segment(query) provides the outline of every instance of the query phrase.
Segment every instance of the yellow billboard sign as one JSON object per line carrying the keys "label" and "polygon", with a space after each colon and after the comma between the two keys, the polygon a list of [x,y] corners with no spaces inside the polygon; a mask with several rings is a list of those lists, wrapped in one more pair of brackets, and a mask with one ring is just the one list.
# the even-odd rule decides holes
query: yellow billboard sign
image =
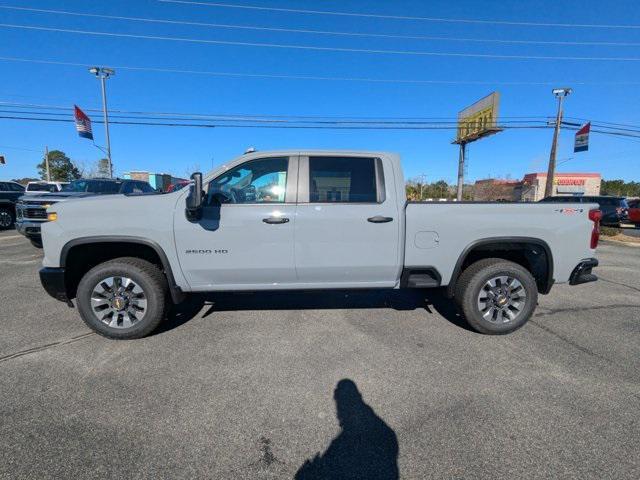
{"label": "yellow billboard sign", "polygon": [[458,113],[458,124],[456,141],[453,143],[467,143],[497,132],[501,130],[497,125],[499,101],[499,92],[494,92],[478,101]]}

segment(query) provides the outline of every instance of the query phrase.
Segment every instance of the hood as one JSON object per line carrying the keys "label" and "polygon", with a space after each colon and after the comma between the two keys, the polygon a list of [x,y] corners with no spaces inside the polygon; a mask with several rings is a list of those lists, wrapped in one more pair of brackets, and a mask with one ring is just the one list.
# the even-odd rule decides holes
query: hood
{"label": "hood", "polygon": [[58,201],[66,199],[71,199],[89,197],[99,195],[91,192],[58,192],[56,193],[45,193],[38,195],[34,194],[22,197],[23,200],[28,201],[43,200]]}

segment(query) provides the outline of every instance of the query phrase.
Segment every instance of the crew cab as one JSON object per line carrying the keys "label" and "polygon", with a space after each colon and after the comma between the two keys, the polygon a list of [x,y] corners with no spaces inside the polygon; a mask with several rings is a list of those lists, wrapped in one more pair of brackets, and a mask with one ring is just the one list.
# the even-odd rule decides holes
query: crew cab
{"label": "crew cab", "polygon": [[33,246],[42,249],[41,230],[42,224],[47,221],[47,214],[46,209],[51,205],[71,199],[76,199],[99,195],[113,195],[121,193],[156,193],[152,186],[145,181],[113,178],[93,178],[89,179],[78,179],[66,184],[60,182],[62,191],[52,190],[23,196],[16,202],[16,230],[29,239]]}
{"label": "crew cab", "polygon": [[406,201],[404,180],[399,157],[393,153],[341,151],[294,151],[248,152],[205,176],[194,172],[189,188],[160,195],[93,197],[56,204],[48,208],[49,222],[42,226],[44,256],[40,279],[48,294],[77,307],[87,325],[100,334],[113,339],[139,338],[152,332],[163,319],[168,301],[179,302],[190,292],[365,288],[422,288],[445,287],[447,295],[454,298],[471,327],[485,334],[505,334],[525,325],[536,307],[538,294],[547,294],[554,283],[580,284],[598,279],[591,271],[598,263],[594,256],[598,240],[600,214],[596,205],[578,204],[457,203],[453,202],[419,203]]}

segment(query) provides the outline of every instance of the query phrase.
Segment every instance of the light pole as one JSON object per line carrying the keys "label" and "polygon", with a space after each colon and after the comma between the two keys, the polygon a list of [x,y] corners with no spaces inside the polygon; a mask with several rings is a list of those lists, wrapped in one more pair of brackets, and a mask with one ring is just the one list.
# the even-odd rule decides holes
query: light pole
{"label": "light pole", "polygon": [[106,87],[106,79],[114,75],[115,75],[115,70],[110,68],[93,66],[93,67],[89,68],[89,72],[99,78],[101,82],[101,88],[103,104],[103,111],[106,139],[106,150],[109,167],[109,171],[110,177],[113,177],[113,169],[111,155],[109,128],[107,104]]}
{"label": "light pole", "polygon": [[549,161],[545,190],[545,198],[553,195],[553,183],[555,174],[556,162],[556,155],[558,140],[563,113],[563,101],[565,97],[572,93],[572,88],[563,88],[552,89],[552,93],[558,98],[558,108],[554,132]]}

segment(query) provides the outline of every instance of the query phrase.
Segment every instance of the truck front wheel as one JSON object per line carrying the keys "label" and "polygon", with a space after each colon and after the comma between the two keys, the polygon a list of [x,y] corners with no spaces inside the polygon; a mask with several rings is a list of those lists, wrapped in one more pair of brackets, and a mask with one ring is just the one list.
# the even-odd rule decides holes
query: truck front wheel
{"label": "truck front wheel", "polygon": [[467,267],[458,280],[455,290],[455,299],[469,325],[478,332],[488,334],[507,334],[519,328],[527,322],[532,315],[537,303],[537,286],[532,274],[520,265],[513,262],[498,258],[488,258],[476,262]]}
{"label": "truck front wheel", "polygon": [[0,210],[0,229],[7,229],[11,227],[14,223],[14,219],[13,212],[8,208],[1,207]]}
{"label": "truck front wheel", "polygon": [[77,289],[77,306],[83,320],[90,328],[101,335],[113,339],[132,339],[144,337],[152,332],[163,319],[166,302],[167,283],[163,273],[152,263],[138,258],[124,257],[102,263],[88,271],[82,278]]}

